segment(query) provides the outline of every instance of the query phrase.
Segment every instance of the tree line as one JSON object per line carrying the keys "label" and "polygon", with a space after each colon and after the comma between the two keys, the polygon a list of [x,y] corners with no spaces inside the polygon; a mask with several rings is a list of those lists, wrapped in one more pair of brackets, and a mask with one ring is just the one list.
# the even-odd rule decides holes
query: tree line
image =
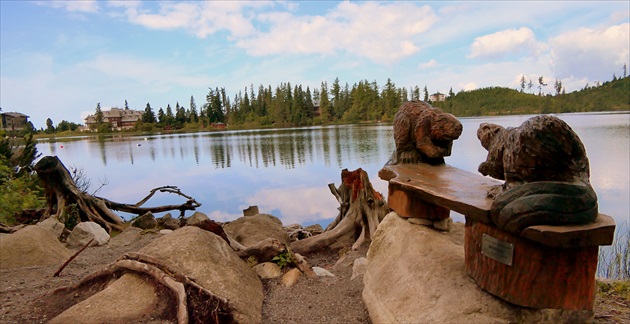
{"label": "tree line", "polygon": [[[451,87],[444,101],[432,101],[427,86],[399,87],[389,78],[383,86],[374,81],[363,80],[352,85],[342,84],[337,77],[330,86],[325,80],[319,87],[313,89],[289,83],[281,83],[275,87],[259,85],[256,89],[253,84],[230,96],[223,87],[209,88],[205,101],[198,106],[193,95],[187,107],[177,102],[173,108],[169,103],[164,110],[161,106],[156,112],[149,102],[145,105],[140,122],[136,124],[135,130],[142,131],[183,128],[192,130],[227,124],[232,128],[289,127],[341,123],[390,122],[402,103],[409,100],[423,100],[459,117],[506,114],[524,114],[622,110],[630,110],[628,89],[630,81],[624,64],[622,77],[613,76],[611,81],[589,85],[578,91],[566,93],[561,80],[555,80],[552,92],[546,92],[547,82],[542,76],[538,78],[537,83],[522,77],[518,88],[492,87],[454,93]],[[76,130],[80,125],[62,120],[55,128],[49,117],[46,124],[45,134],[68,130]],[[99,132],[111,131],[111,126],[103,122],[101,107],[98,103],[95,112]],[[129,109],[126,99],[124,109]]]}

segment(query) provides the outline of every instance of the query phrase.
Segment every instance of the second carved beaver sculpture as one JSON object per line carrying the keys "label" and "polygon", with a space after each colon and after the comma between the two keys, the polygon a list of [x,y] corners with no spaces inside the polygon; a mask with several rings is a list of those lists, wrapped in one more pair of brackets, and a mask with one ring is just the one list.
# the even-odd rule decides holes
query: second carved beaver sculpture
{"label": "second carved beaver sculpture", "polygon": [[482,123],[477,132],[477,136],[488,153],[487,160],[479,165],[479,173],[506,181],[503,185],[491,189],[488,194],[496,199],[491,208],[491,219],[500,228],[517,234],[527,227],[535,225],[556,225],[583,224],[593,222],[598,214],[597,197],[589,182],[589,163],[583,144],[575,132],[561,119],[548,115],[540,115],[529,119],[516,128],[505,128],[499,125]]}
{"label": "second carved beaver sculpture", "polygon": [[387,164],[410,163],[417,163],[422,162],[432,164],[440,164],[444,163],[443,157],[451,155],[452,140],[458,139],[462,132],[462,125],[456,117],[452,115],[421,101],[409,101],[402,104],[394,118],[393,124],[396,149],[391,159]]}

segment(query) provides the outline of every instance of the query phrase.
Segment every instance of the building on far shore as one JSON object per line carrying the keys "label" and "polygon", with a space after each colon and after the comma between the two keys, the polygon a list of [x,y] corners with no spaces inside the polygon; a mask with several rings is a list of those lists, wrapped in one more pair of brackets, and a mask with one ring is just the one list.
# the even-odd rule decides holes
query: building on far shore
{"label": "building on far shore", "polygon": [[0,115],[0,125],[2,130],[9,131],[21,130],[25,127],[28,122],[29,116],[18,112],[2,112]]}
{"label": "building on far shore", "polygon": [[432,93],[429,97],[429,100],[432,102],[436,102],[445,101],[445,94],[439,93],[441,92],[437,92],[433,94]]}
{"label": "building on far shore", "polygon": [[[138,121],[140,121],[144,112],[136,110],[115,108],[111,108],[110,110],[103,110],[102,112],[103,116],[102,121],[105,123],[110,123],[113,130],[121,130],[130,129],[134,127]],[[85,124],[88,129],[92,130],[97,128],[98,124],[96,120],[96,115],[88,115],[85,119]]]}

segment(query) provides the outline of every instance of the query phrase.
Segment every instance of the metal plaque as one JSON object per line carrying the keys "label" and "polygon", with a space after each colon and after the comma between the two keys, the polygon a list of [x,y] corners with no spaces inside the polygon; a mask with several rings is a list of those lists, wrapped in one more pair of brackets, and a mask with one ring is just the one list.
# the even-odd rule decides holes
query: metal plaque
{"label": "metal plaque", "polygon": [[498,262],[511,266],[513,262],[514,244],[499,240],[484,233],[482,237],[482,242],[481,253],[486,256]]}

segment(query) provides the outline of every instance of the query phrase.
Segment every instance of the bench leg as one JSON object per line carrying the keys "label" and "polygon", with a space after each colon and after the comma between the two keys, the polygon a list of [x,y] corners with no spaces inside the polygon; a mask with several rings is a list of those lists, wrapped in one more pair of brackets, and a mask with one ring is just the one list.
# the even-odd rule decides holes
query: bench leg
{"label": "bench leg", "polygon": [[[598,246],[562,249],[549,247],[524,239],[490,226],[467,218],[465,230],[465,254],[466,270],[469,276],[475,280],[479,287],[504,300],[517,305],[540,309],[593,310],[595,290],[595,276],[598,259]],[[482,242],[484,234],[500,241],[513,244],[512,266],[502,263],[482,253]],[[490,255],[489,250],[483,252]]]}
{"label": "bench leg", "polygon": [[450,215],[450,210],[445,208],[425,201],[425,198],[419,192],[415,191],[407,190],[401,187],[396,184],[390,183],[388,187],[388,206],[398,214],[399,216],[407,218],[418,218],[434,220],[442,220],[448,218]]}

